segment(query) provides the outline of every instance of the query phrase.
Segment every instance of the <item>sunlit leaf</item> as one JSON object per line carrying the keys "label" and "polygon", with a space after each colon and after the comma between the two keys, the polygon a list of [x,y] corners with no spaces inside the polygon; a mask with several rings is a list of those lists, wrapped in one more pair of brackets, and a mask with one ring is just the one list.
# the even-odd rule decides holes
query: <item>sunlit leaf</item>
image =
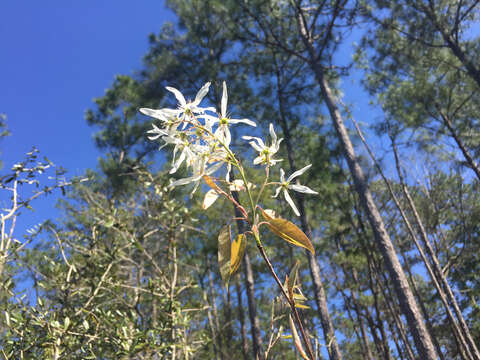
{"label": "sunlit leaf", "polygon": [[224,283],[228,288],[228,283],[230,276],[230,265],[231,249],[231,245],[230,226],[227,225],[222,228],[218,237],[218,258],[220,273]]}
{"label": "sunlit leaf", "polygon": [[301,229],[289,221],[281,218],[274,218],[272,217],[262,209],[260,208],[262,215],[266,221],[268,226],[271,231],[282,238],[288,242],[293,244],[297,246],[303,247],[310,251],[312,254],[316,254],[314,248],[311,242]]}
{"label": "sunlit leaf", "polygon": [[310,307],[306,305],[299,303],[295,303],[295,307],[302,309],[310,309]]}
{"label": "sunlit leaf", "polygon": [[[294,300],[299,301],[306,301],[308,300],[303,294],[299,293],[294,293]],[[299,291],[299,289],[296,290]]]}
{"label": "sunlit leaf", "polygon": [[69,327],[70,323],[70,318],[67,316],[64,320],[64,328],[66,331]]}
{"label": "sunlit leaf", "polygon": [[209,176],[205,175],[203,175],[203,178],[206,184],[212,189],[220,193],[222,191]]}
{"label": "sunlit leaf", "polygon": [[110,228],[114,225],[115,221],[115,219],[113,218],[109,218],[104,224],[104,225],[106,228]]}
{"label": "sunlit leaf", "polygon": [[288,281],[287,285],[289,290],[293,290],[295,286],[296,282],[299,265],[299,262],[298,259],[294,266],[290,272],[290,274],[288,277]]}
{"label": "sunlit leaf", "polygon": [[232,275],[236,272],[240,265],[245,251],[246,245],[246,238],[245,234],[239,234],[235,239],[231,245],[231,249],[230,270],[230,275]]}
{"label": "sunlit leaf", "polygon": [[219,196],[218,192],[216,190],[212,189],[210,189],[205,195],[202,206],[202,209],[205,210],[209,207],[216,201]]}

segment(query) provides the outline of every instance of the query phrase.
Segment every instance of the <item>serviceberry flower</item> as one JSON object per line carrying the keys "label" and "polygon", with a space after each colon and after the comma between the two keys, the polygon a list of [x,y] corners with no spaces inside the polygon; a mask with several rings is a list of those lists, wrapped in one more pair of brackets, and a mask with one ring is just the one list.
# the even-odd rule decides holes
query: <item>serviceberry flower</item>
{"label": "serviceberry flower", "polygon": [[310,164],[292,174],[285,180],[285,173],[283,169],[280,169],[280,186],[276,188],[274,198],[278,197],[280,191],[283,191],[284,196],[286,201],[291,207],[296,215],[300,217],[300,214],[288,191],[290,189],[301,193],[314,194],[319,194],[315,191],[306,186],[297,184],[291,184],[291,181],[295,178],[301,175],[313,165]]}
{"label": "serviceberry flower", "polygon": [[182,129],[185,129],[190,119],[196,114],[202,114],[206,111],[215,111],[215,108],[211,107],[202,108],[198,106],[209,91],[210,82],[207,82],[196,94],[195,100],[187,102],[185,98],[181,92],[175,88],[166,86],[166,89],[174,94],[178,102],[177,109],[170,109],[166,108],[157,110],[146,108],[141,108],[139,111],[148,116],[156,118],[166,123],[166,125],[178,125],[183,122],[183,126]]}
{"label": "serviceberry flower", "polygon": [[202,117],[206,118],[214,123],[218,123],[218,126],[214,134],[225,146],[229,146],[231,142],[231,134],[229,128],[229,124],[237,124],[242,123],[251,126],[256,127],[256,123],[254,121],[247,119],[233,119],[228,117],[227,112],[228,95],[227,91],[227,87],[225,81],[223,83],[223,90],[221,102],[221,111],[217,118],[209,115],[203,115]]}
{"label": "serviceberry flower", "polygon": [[262,139],[257,137],[247,136],[241,137],[246,140],[254,140],[249,142],[249,143],[255,150],[259,152],[259,156],[255,158],[253,162],[255,165],[260,164],[265,164],[268,166],[274,165],[278,162],[282,161],[282,159],[274,159],[273,156],[279,151],[281,140],[282,142],[283,138],[279,139],[278,140],[272,123],[270,123],[269,128],[270,135],[272,139],[272,142],[270,146],[266,146]]}

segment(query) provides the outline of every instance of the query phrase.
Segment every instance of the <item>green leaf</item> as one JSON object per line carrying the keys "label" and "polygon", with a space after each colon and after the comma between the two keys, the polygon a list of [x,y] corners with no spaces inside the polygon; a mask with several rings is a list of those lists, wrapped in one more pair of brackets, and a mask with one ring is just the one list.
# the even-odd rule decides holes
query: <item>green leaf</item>
{"label": "green leaf", "polygon": [[280,218],[274,218],[267,214],[264,210],[260,208],[262,215],[266,221],[268,226],[271,231],[288,242],[297,246],[303,247],[310,251],[312,254],[316,254],[314,248],[311,242],[305,234],[304,232],[291,222],[287,220]]}
{"label": "green leaf", "polygon": [[6,322],[7,326],[10,326],[10,317],[8,312],[6,311],[5,310],[5,314]]}
{"label": "green leaf", "polygon": [[230,269],[230,276],[234,274],[238,269],[242,261],[246,246],[246,238],[245,234],[239,234],[234,240],[231,246]]}
{"label": "green leaf", "polygon": [[113,218],[111,218],[107,220],[104,224],[104,225],[106,228],[110,228],[114,225],[115,221],[115,219]]}
{"label": "green leaf", "polygon": [[289,277],[288,275],[288,280],[287,284],[288,288],[289,291],[293,291],[294,288],[296,283],[297,275],[299,266],[299,262],[298,259],[294,266],[290,272]]}
{"label": "green leaf", "polygon": [[227,225],[222,228],[219,234],[218,239],[218,259],[220,272],[223,282],[228,289],[228,283],[230,276],[230,265],[231,249],[231,245],[230,226]]}
{"label": "green leaf", "polygon": [[64,330],[68,330],[70,323],[70,318],[67,316],[64,320]]}
{"label": "green leaf", "polygon": [[307,305],[306,305],[299,303],[295,303],[295,307],[297,308],[304,309],[309,309],[311,308]]}

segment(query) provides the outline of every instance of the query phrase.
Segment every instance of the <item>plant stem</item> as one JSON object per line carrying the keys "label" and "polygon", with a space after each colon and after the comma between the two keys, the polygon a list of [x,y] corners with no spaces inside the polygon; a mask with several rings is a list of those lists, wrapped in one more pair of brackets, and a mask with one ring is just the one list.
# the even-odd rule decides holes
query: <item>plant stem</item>
{"label": "plant stem", "polygon": [[266,263],[268,268],[278,285],[283,295],[291,308],[293,314],[297,323],[308,353],[309,357],[313,360],[315,359],[314,355],[304,329],[303,324],[296,308],[294,300],[290,298],[286,292],[275,271],[267,255],[259,237],[258,232],[254,232],[257,247]]}

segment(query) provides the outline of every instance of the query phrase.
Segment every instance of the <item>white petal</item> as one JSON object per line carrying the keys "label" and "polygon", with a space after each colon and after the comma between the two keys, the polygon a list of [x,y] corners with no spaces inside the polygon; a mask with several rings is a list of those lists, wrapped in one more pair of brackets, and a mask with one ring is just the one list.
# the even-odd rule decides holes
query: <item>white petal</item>
{"label": "white petal", "polygon": [[229,129],[227,125],[221,125],[215,130],[214,135],[222,144],[228,147],[230,145],[231,141],[231,134]]}
{"label": "white petal", "polygon": [[285,173],[282,167],[280,170],[280,182],[283,183],[285,182]]}
{"label": "white petal", "polygon": [[215,107],[207,107],[205,108],[198,108],[196,109],[201,109],[201,113],[206,112],[204,111],[209,111],[215,113],[217,112]]}
{"label": "white petal", "polygon": [[255,138],[257,141],[259,145],[262,149],[262,152],[266,147],[266,146],[262,139],[260,138]]}
{"label": "white petal", "polygon": [[239,179],[235,179],[234,181],[229,184],[229,190],[232,191],[237,191],[235,192],[244,191],[245,189],[245,188],[243,180]]}
{"label": "white petal", "polygon": [[184,97],[179,90],[175,89],[177,88],[169,87],[167,85],[166,89],[174,94],[178,101],[181,106],[185,106],[186,105],[186,101]]}
{"label": "white petal", "polygon": [[227,88],[225,81],[223,83],[223,92],[221,102],[221,115],[222,117],[226,117],[226,112],[228,99]]}
{"label": "white petal", "polygon": [[164,130],[159,128],[154,124],[152,124],[153,129],[147,131],[148,134],[157,134],[165,136],[166,136],[170,135]]}
{"label": "white petal", "polygon": [[157,133],[156,135],[147,136],[149,140],[155,140],[157,139],[161,136],[163,135]]}
{"label": "white petal", "polygon": [[274,196],[273,194],[273,198],[277,198],[282,188],[283,187],[277,187]]}
{"label": "white petal", "polygon": [[209,90],[210,82],[205,83],[202,87],[198,92],[195,99],[194,104],[195,106],[198,105],[208,92]]}
{"label": "white petal", "polygon": [[228,125],[220,125],[216,130],[213,135],[217,138],[227,147],[230,145],[231,141],[231,135]]}
{"label": "white petal", "polygon": [[258,157],[254,159],[253,164],[257,165],[263,162],[263,158],[262,156],[258,156]]}
{"label": "white petal", "polygon": [[179,147],[178,144],[174,147],[172,158],[172,166],[175,162],[176,154],[177,152]]}
{"label": "white petal", "polygon": [[189,183],[197,181],[202,178],[200,177],[202,176],[190,176],[192,177],[183,178],[175,181],[168,185],[168,187],[172,187],[171,188],[176,186],[189,184]]}
{"label": "white petal", "polygon": [[270,209],[265,209],[264,212],[268,214],[266,215],[268,215],[273,218],[274,218],[278,217],[276,216],[276,212],[274,210]]}
{"label": "white petal", "polygon": [[184,148],[184,149],[181,153],[179,157],[175,162],[172,169],[171,169],[169,173],[172,174],[174,174],[178,169],[185,159],[186,157],[186,148]]}
{"label": "white petal", "polygon": [[219,122],[220,118],[219,120],[218,116],[214,116],[206,114],[202,114],[202,115],[197,116],[203,118],[206,120],[206,124],[207,122],[211,124]]}
{"label": "white petal", "polygon": [[219,195],[214,189],[210,189],[205,195],[202,206],[203,209],[205,210],[209,207],[216,201],[219,196]]}
{"label": "white petal", "polygon": [[[229,183],[230,181],[230,180],[231,164],[229,163],[227,163],[227,168],[226,175],[225,179],[226,177],[226,182]],[[236,179],[235,181],[237,181]]]}
{"label": "white petal", "polygon": [[270,123],[269,127],[269,131],[272,138],[272,144],[276,144],[277,140],[277,137],[272,123]]}
{"label": "white petal", "polygon": [[242,123],[245,124],[255,127],[256,127],[256,123],[254,121],[247,119],[229,119],[229,123],[234,124]]}
{"label": "white petal", "polygon": [[284,189],[284,195],[286,200],[293,210],[296,215],[299,216],[300,216],[300,214],[294,203],[287,190]]}
{"label": "white petal", "polygon": [[167,119],[166,115],[164,111],[160,109],[159,110],[155,109],[144,108],[140,108],[139,110],[142,114],[159,119],[159,120],[166,121]]}
{"label": "white petal", "polygon": [[271,148],[271,152],[274,153],[278,152],[279,148],[280,148],[280,144],[283,140],[283,138],[281,138],[270,147]]}
{"label": "white petal", "polygon": [[223,164],[224,163],[220,162],[216,164],[211,166],[210,168],[206,169],[205,173],[206,175],[210,175],[214,173],[215,172],[220,169]]}
{"label": "white petal", "polygon": [[311,164],[309,164],[301,169],[296,171],[288,177],[287,182],[289,182],[295,178],[301,175],[313,165]]}
{"label": "white petal", "polygon": [[249,142],[249,144],[257,151],[261,153],[262,151],[263,153],[264,147],[259,146],[258,144],[253,141]]}
{"label": "white petal", "polygon": [[309,194],[317,194],[319,193],[315,191],[306,186],[302,185],[292,184],[293,185],[289,185],[288,188],[298,192]]}

